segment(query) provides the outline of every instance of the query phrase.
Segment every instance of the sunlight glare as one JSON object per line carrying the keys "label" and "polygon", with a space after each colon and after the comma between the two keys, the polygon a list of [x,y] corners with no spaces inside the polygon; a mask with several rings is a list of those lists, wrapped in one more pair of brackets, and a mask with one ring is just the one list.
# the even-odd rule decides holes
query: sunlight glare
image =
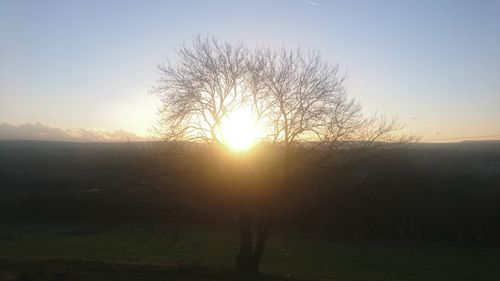
{"label": "sunlight glare", "polygon": [[260,136],[261,132],[256,120],[253,115],[251,109],[247,108],[240,108],[228,114],[221,124],[221,132],[222,140],[227,147],[236,152],[242,152],[251,148],[257,141]]}

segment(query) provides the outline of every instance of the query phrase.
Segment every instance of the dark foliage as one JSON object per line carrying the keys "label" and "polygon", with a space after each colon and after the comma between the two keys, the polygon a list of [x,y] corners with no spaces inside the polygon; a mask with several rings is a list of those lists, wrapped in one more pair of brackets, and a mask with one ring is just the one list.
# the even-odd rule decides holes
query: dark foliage
{"label": "dark foliage", "polygon": [[[302,229],[312,234],[330,238],[345,237],[377,237],[401,239],[483,241],[498,241],[500,237],[500,146],[498,142],[416,145],[410,149],[388,151],[355,163],[345,163],[322,170],[312,165],[304,165],[294,172],[297,176],[286,197],[287,207],[278,215],[278,223]],[[231,192],[215,192],[216,188],[228,188],[219,186],[217,175],[205,169],[191,169],[179,161],[166,147],[165,143],[67,143],[20,141],[1,141],[0,146],[0,215],[2,220],[155,220],[185,222],[235,222],[236,203]]]}

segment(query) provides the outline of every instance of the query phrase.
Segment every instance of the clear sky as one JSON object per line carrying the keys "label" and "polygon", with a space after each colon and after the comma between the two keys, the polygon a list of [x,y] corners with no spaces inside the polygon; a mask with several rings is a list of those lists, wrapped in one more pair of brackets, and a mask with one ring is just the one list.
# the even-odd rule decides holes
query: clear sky
{"label": "clear sky", "polygon": [[46,1],[0,1],[0,122],[15,125],[38,122],[57,128],[77,129],[123,130],[146,136],[155,118],[155,98],[147,93],[157,78],[156,66],[166,57],[172,57],[174,48],[183,42],[190,42],[193,35],[212,36],[229,41],[244,40],[248,45],[261,44],[319,50],[326,60],[338,63],[348,76],[349,92],[363,103],[367,112],[379,111],[390,115],[397,114],[409,131],[423,134],[424,140],[500,134],[500,1],[421,0],[365,1],[350,0],[338,1],[315,0],[261,1],[117,1],[84,0]]}

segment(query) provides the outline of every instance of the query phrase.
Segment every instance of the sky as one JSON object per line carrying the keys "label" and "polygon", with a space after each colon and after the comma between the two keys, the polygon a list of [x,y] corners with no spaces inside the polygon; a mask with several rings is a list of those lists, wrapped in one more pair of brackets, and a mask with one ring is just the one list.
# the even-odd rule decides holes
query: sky
{"label": "sky", "polygon": [[362,103],[367,114],[378,112],[391,116],[397,115],[407,132],[419,134],[426,140],[485,139],[483,136],[500,140],[500,1],[423,0],[363,1],[356,0],[208,1],[125,1],[75,0],[57,1],[12,1],[0,0],[0,125],[0,138],[15,129],[37,126],[70,132],[122,132],[144,137],[151,136],[151,127],[155,124],[157,99],[148,92],[158,78],[157,65],[167,58],[175,59],[175,49],[183,42],[189,43],[195,35],[208,36],[231,42],[242,40],[251,46],[260,45],[318,50],[325,60],[338,64],[347,77],[347,87],[350,94]]}

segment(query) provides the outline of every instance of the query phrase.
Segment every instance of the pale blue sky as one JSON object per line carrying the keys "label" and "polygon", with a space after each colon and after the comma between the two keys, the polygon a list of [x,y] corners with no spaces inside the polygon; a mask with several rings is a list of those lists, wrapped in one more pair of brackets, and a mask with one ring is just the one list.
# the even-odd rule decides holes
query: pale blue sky
{"label": "pale blue sky", "polygon": [[0,1],[0,121],[16,125],[28,122],[41,122],[53,127],[76,129],[126,130],[139,134],[146,134],[155,117],[155,98],[147,93],[157,78],[156,65],[166,57],[172,57],[174,48],[183,42],[189,42],[194,35],[211,36],[230,41],[243,40],[250,45],[261,44],[319,50],[327,60],[339,63],[348,76],[349,92],[363,103],[367,112],[377,111],[398,115],[409,131],[422,134],[426,139],[433,139],[500,134],[500,1],[446,1],[442,0],[388,1],[311,1],[299,0],[277,1],[56,1]]}

